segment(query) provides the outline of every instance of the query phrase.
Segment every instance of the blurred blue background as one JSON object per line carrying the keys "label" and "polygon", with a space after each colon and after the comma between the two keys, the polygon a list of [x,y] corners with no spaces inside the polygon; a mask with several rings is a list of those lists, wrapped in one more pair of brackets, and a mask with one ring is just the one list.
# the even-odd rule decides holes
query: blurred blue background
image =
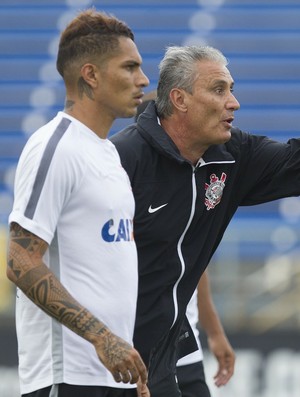
{"label": "blurred blue background", "polygon": [[[235,94],[242,107],[236,114],[235,125],[246,131],[269,136],[283,142],[292,137],[300,137],[300,0],[98,0],[0,0],[0,244],[0,397],[14,397],[18,395],[16,339],[14,328],[14,288],[5,278],[5,256],[7,233],[7,218],[12,205],[15,167],[22,148],[30,134],[61,110],[64,103],[64,87],[55,67],[57,47],[60,31],[79,10],[92,6],[112,14],[127,22],[135,34],[135,39],[143,59],[143,69],[151,81],[146,93],[156,88],[159,62],[167,45],[206,44],[219,48],[229,60],[229,68],[235,81]],[[238,211],[209,267],[214,299],[226,330],[238,356],[236,374],[230,384],[220,392],[211,385],[213,396],[299,397],[300,393],[300,243],[300,198],[291,198],[259,206],[242,208]],[[205,361],[208,382],[212,384],[212,376],[216,370],[216,363],[206,350]],[[114,123],[111,135],[134,120],[120,119]],[[205,347],[205,335],[201,337]]]}

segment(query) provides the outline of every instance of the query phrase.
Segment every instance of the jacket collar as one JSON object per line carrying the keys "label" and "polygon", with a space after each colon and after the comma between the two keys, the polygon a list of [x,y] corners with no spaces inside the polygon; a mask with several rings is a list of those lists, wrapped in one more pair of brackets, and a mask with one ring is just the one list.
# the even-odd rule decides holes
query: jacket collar
{"label": "jacket collar", "polygon": [[[182,157],[177,147],[173,141],[158,122],[158,117],[156,109],[155,102],[151,101],[148,105],[143,113],[139,117],[137,121],[137,130],[148,143],[164,156],[171,158],[181,163],[189,163],[189,161]],[[235,160],[229,151],[228,153],[225,145],[213,145],[204,153],[202,164],[213,163],[233,163]]]}

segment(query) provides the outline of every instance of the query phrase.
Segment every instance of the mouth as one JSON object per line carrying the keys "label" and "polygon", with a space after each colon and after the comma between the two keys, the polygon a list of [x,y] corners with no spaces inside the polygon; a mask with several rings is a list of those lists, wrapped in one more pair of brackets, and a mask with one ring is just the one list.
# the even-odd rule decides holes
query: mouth
{"label": "mouth", "polygon": [[134,96],[133,98],[135,101],[137,105],[137,106],[142,104],[143,103],[143,99],[144,93],[142,93],[144,92],[140,93]]}
{"label": "mouth", "polygon": [[234,117],[229,117],[223,120],[223,121],[230,129],[232,126],[232,122],[233,124]]}

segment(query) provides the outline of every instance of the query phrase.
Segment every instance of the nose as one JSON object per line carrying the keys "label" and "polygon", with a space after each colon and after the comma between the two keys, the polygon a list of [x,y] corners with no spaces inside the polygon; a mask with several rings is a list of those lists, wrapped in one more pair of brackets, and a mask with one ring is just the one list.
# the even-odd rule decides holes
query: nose
{"label": "nose", "polygon": [[147,87],[148,86],[150,82],[148,78],[145,74],[141,68],[140,69],[139,77],[138,81],[138,85],[143,87]]}
{"label": "nose", "polygon": [[236,98],[233,94],[234,93],[230,93],[230,97],[228,101],[227,106],[228,108],[233,110],[235,111],[239,109],[240,109],[240,104]]}

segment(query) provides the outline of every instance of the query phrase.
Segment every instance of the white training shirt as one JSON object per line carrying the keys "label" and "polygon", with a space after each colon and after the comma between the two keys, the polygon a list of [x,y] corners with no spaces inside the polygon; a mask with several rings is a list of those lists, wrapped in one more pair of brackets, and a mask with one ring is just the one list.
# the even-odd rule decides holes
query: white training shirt
{"label": "white training shirt", "polygon": [[[31,136],[22,153],[17,169],[15,183],[15,202],[8,222],[16,222],[26,229],[43,239],[50,245],[43,259],[75,299],[109,327],[111,331],[132,344],[137,294],[137,255],[132,229],[134,210],[134,200],[128,176],[121,166],[119,155],[113,144],[107,139],[102,139],[80,122],[63,112],[59,112],[55,118]],[[61,382],[76,385],[97,385],[121,388],[132,388],[136,385],[116,383],[110,373],[100,362],[93,346],[88,342],[46,314],[27,298],[21,291],[17,290],[16,316],[19,356],[19,371],[22,395]]]}
{"label": "white training shirt", "polygon": [[198,312],[197,295],[197,291],[196,289],[187,307],[186,314],[190,324],[195,336],[198,346],[198,350],[195,351],[185,356],[178,360],[177,365],[178,366],[182,366],[192,364],[201,361],[203,361],[203,353],[199,337],[199,332],[197,327],[199,320]]}

